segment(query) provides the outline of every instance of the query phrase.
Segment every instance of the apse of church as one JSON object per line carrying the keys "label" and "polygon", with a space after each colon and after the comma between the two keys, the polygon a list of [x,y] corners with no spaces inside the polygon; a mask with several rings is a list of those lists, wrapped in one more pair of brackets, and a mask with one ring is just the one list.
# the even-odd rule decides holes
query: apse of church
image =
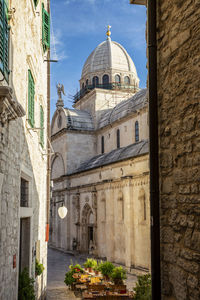
{"label": "apse of church", "polygon": [[[52,174],[53,186],[51,204],[51,231],[50,242],[55,247],[70,251],[75,250],[81,252],[93,254],[124,265],[128,267],[150,269],[150,263],[149,173],[148,158],[148,109],[147,90],[139,88],[139,80],[135,66],[130,56],[120,44],[111,40],[110,26],[107,32],[107,39],[97,46],[87,59],[83,67],[80,82],[80,90],[74,97],[73,109],[64,107],[63,99],[59,97],[56,110],[53,116],[51,127],[51,141],[55,153],[52,159]],[[68,209],[67,217],[63,220],[59,219],[57,210],[63,203]]]}

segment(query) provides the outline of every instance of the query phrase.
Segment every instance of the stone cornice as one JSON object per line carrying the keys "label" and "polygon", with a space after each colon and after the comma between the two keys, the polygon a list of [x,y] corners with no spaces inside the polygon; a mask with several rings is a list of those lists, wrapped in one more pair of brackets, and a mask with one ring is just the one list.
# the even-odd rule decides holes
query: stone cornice
{"label": "stone cornice", "polygon": [[17,100],[13,98],[12,94],[12,90],[10,87],[6,86],[0,86],[0,121],[2,125],[3,125],[11,120],[14,120],[25,115],[25,112],[22,106]]}

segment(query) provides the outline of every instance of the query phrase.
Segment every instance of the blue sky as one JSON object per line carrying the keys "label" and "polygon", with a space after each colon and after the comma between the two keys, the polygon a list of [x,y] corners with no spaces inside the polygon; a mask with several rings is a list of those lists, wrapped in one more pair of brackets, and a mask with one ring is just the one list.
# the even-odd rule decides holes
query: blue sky
{"label": "blue sky", "polygon": [[100,43],[106,39],[106,35],[107,25],[111,25],[111,39],[121,44],[127,51],[133,60],[135,64],[140,80],[140,88],[146,87],[146,79],[147,75],[146,64],[146,43],[145,38],[146,10],[144,6],[136,5],[130,5],[128,0],[51,0],[51,18],[52,22],[51,31],[51,59],[55,59],[57,54],[59,63],[51,63],[51,117],[55,109],[55,105],[57,100],[56,83],[63,83],[65,88],[64,102],[66,107],[71,107],[73,103],[71,97],[79,88],[79,81],[84,63],[89,55],[96,47]]}

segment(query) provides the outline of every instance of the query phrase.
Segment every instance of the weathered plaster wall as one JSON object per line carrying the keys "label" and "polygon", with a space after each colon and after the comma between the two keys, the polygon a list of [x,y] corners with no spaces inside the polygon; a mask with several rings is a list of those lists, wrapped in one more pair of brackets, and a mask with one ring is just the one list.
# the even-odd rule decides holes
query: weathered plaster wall
{"label": "weathered plaster wall", "polygon": [[200,2],[196,0],[192,1],[188,0],[184,1],[180,0],[166,1],[157,1],[158,5],[158,73],[159,127],[160,161],[160,180],[161,192],[160,196],[161,210],[161,234],[162,288],[162,299],[179,300],[200,300],[200,215],[199,211],[200,205],[199,199],[200,157],[200,128],[199,124],[200,102],[200,78],[199,74],[200,66],[200,24],[199,20],[200,10]]}

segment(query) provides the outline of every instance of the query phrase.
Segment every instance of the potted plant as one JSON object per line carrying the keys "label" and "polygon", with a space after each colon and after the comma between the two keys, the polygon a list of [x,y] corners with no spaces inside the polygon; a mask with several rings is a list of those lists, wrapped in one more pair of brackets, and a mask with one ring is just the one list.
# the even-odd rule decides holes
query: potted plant
{"label": "potted plant", "polygon": [[41,275],[44,270],[44,267],[42,263],[38,263],[40,262],[36,259],[35,270],[35,275],[36,277],[40,275]]}
{"label": "potted plant", "polygon": [[78,272],[83,273],[83,269],[80,264],[74,264],[76,265],[71,264],[69,267],[70,270],[73,271],[73,275],[75,273],[80,273]]}
{"label": "potted plant", "polygon": [[18,295],[18,300],[35,300],[34,283],[34,279],[33,279],[29,277],[28,269],[26,268],[19,274],[19,278]]}
{"label": "potted plant", "polygon": [[101,262],[98,268],[101,272],[105,279],[108,280],[110,277],[113,271],[114,267],[114,266],[111,262],[107,261],[105,262]]}
{"label": "potted plant", "polygon": [[126,279],[126,273],[125,269],[122,268],[124,267],[119,266],[121,267],[115,267],[112,272],[111,275],[111,277],[114,283],[117,285],[123,284],[123,280]]}
{"label": "potted plant", "polygon": [[69,270],[65,275],[65,281],[64,279],[65,284],[71,288],[72,290],[73,288],[73,283],[77,280],[72,276],[76,273],[83,273],[83,269],[80,264],[77,264],[73,265],[73,263],[69,266]]}
{"label": "potted plant", "polygon": [[74,271],[72,270],[70,271],[68,271],[65,275],[65,280],[64,281],[67,286],[72,289],[73,287],[73,283],[75,282],[75,278],[73,278]]}
{"label": "potted plant", "polygon": [[134,298],[134,300],[150,300],[152,299],[151,292],[151,275],[149,274],[145,274],[147,275],[138,276],[138,282],[136,283],[136,287],[133,289],[135,293]]}
{"label": "potted plant", "polygon": [[86,262],[83,264],[85,268],[85,269],[89,269],[89,272],[92,272],[92,269],[95,269],[97,266],[97,261],[96,260],[91,258],[87,258]]}

